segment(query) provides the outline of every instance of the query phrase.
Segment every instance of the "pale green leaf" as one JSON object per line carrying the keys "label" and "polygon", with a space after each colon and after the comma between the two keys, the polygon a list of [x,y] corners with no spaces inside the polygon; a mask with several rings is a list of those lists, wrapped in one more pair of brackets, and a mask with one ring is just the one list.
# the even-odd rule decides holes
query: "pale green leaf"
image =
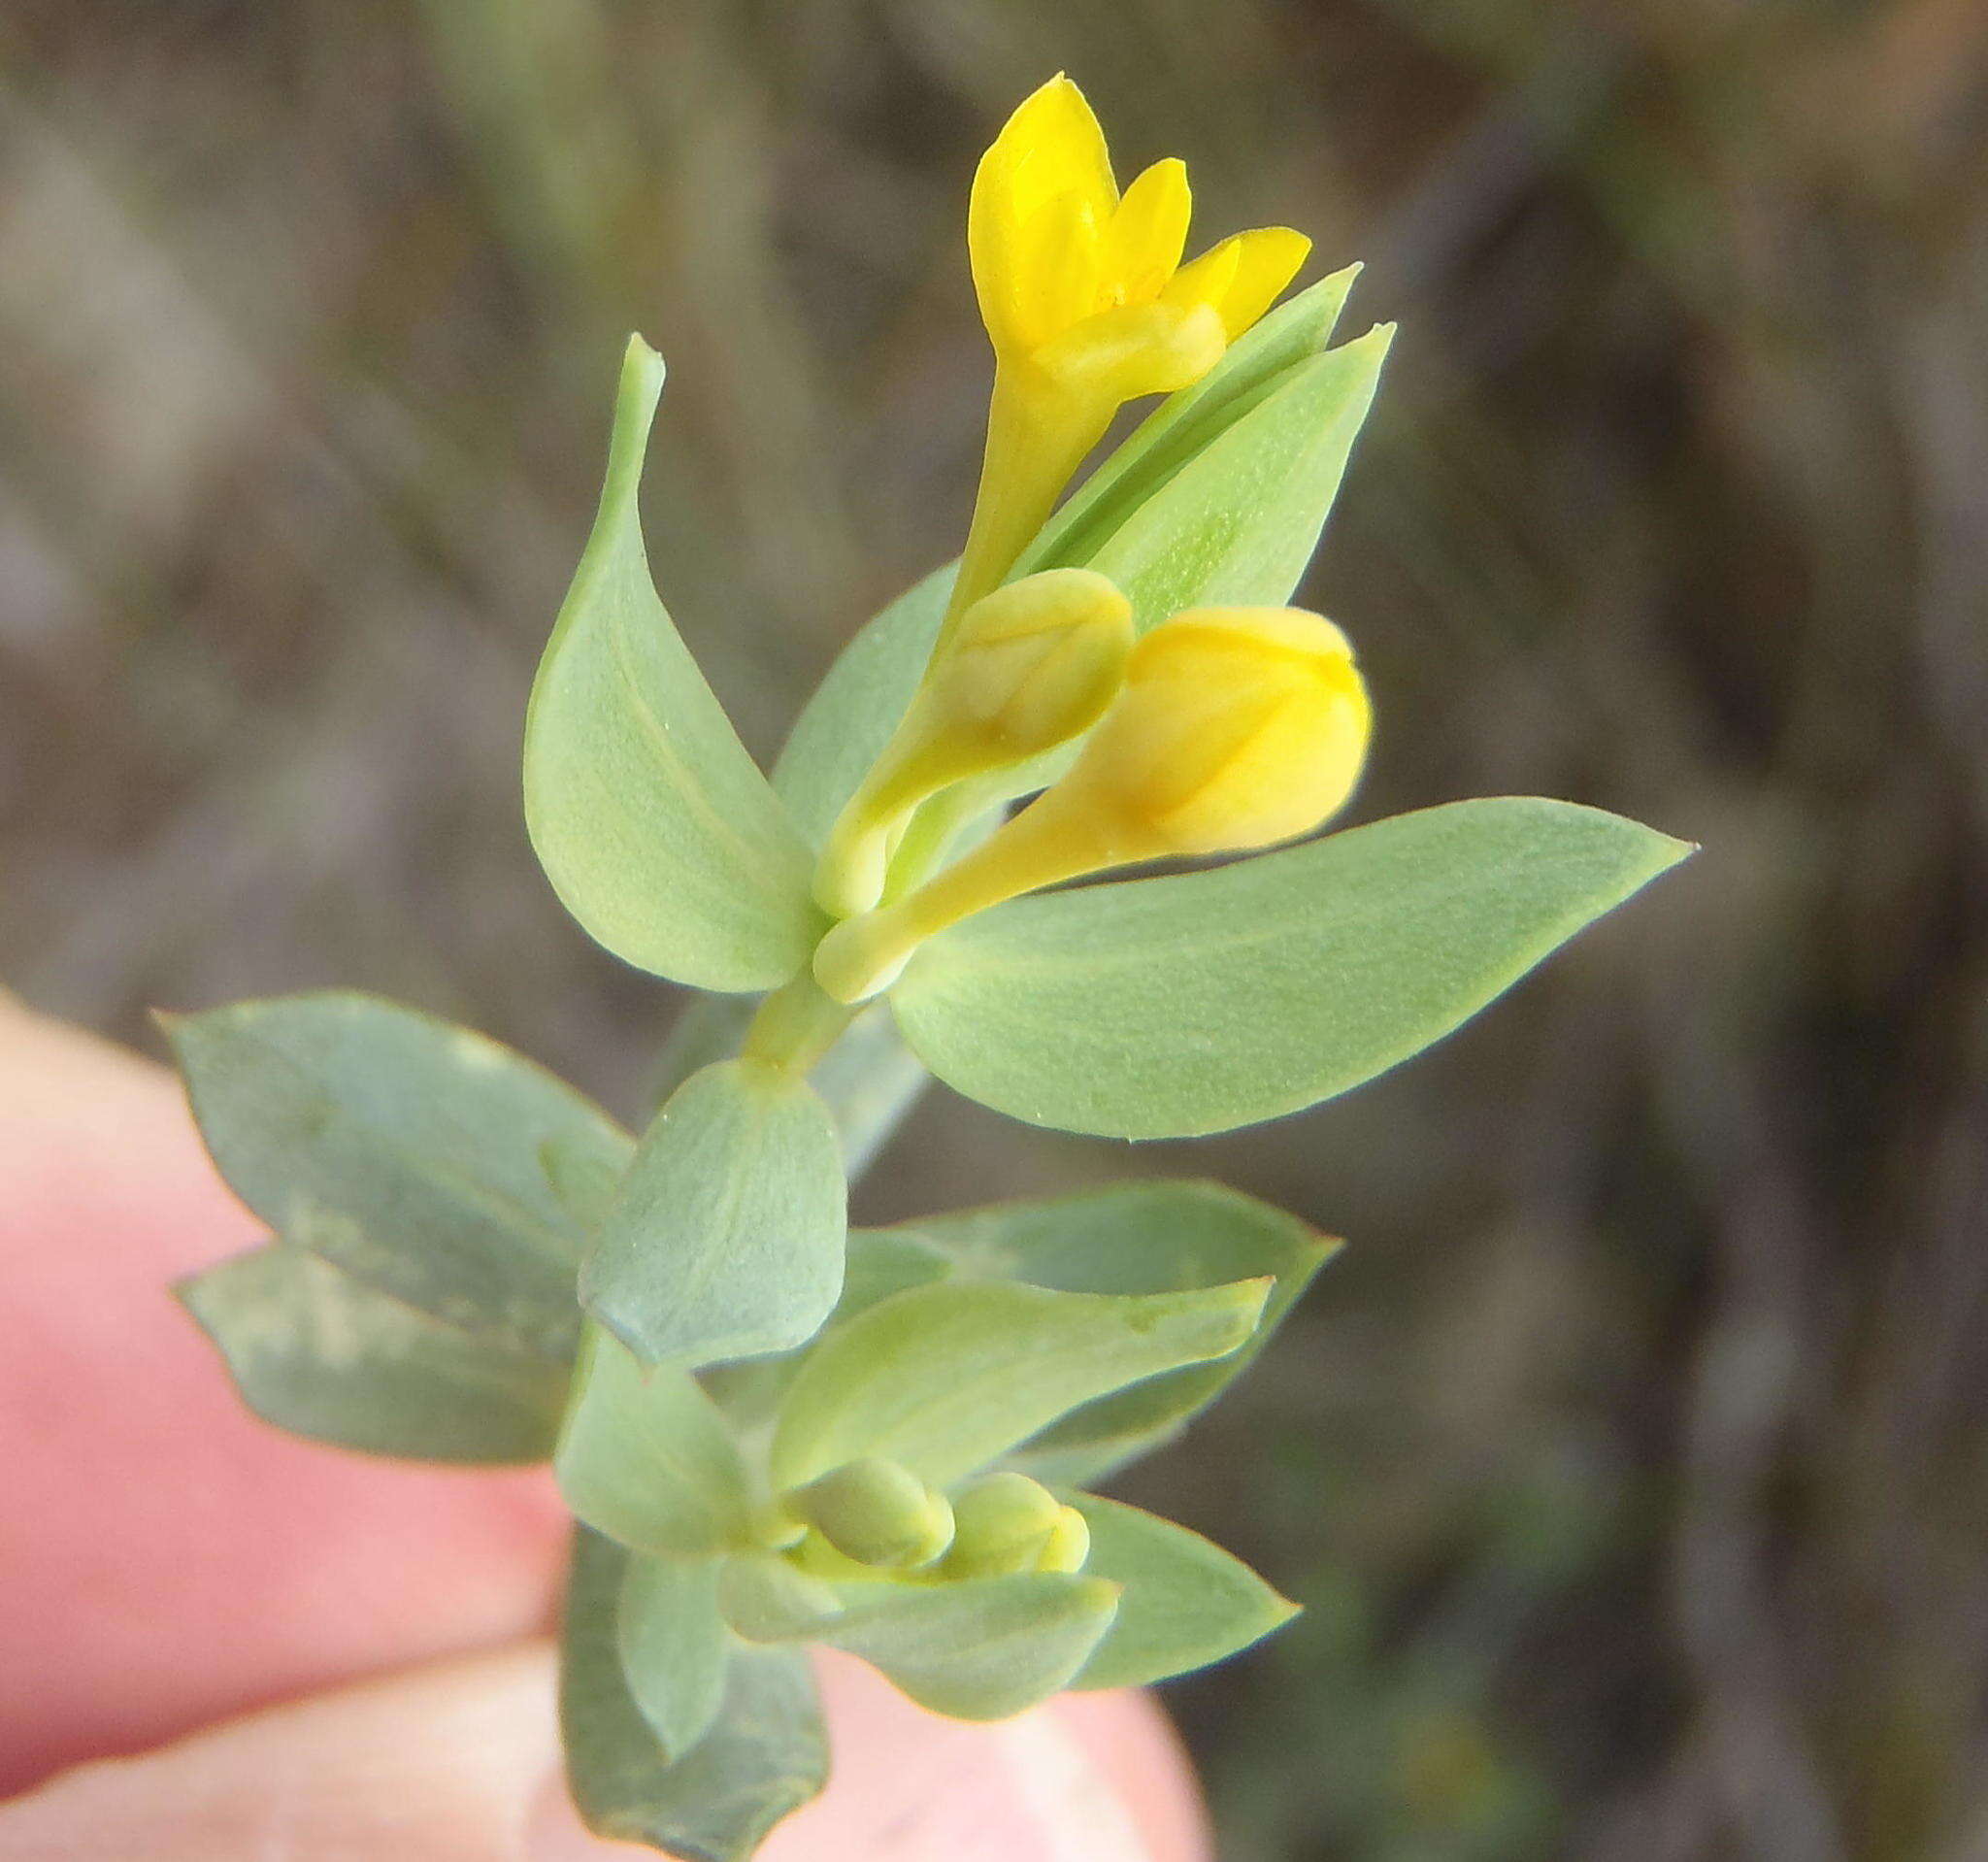
{"label": "pale green leaf", "polygon": [[681,1758],[706,1735],[717,1715],[725,1689],[730,1639],[716,1604],[720,1559],[655,1558],[637,1555],[628,1560],[616,1611],[618,1649],[624,1681],[668,1758]]}
{"label": "pale green leaf", "polygon": [[555,1474],[567,1505],[580,1520],[630,1547],[661,1556],[702,1557],[743,1540],[750,1509],[746,1471],[733,1438],[718,1411],[687,1372],[668,1364],[646,1370],[618,1342],[596,1327],[588,1327],[583,1341],[574,1393],[554,1453]]}
{"label": "pale green leaf", "polygon": [[1011,571],[1015,578],[1046,567],[1087,564],[1100,547],[1144,501],[1232,424],[1282,384],[1289,370],[1324,349],[1361,267],[1353,264],[1320,281],[1267,316],[1229,348],[1218,364],[1197,382],[1166,398],[1058,509]]}
{"label": "pale green leaf", "polygon": [[1266,1636],[1295,1614],[1298,1609],[1233,1556],[1188,1529],[1125,1504],[1072,1492],[1062,1496],[1081,1513],[1092,1534],[1084,1575],[1110,1579],[1123,1588],[1114,1623],[1071,1685],[1085,1690],[1143,1685],[1221,1660]]}
{"label": "pale green leaf", "polygon": [[409,1459],[480,1464],[539,1462],[550,1454],[569,1382],[567,1372],[541,1356],[454,1329],[368,1286],[302,1247],[277,1242],[182,1280],[174,1290],[224,1357],[242,1398],[258,1416],[288,1431],[355,1450]]}
{"label": "pale green leaf", "polygon": [[801,713],[775,766],[772,783],[809,844],[819,848],[840,812],[892,734],[919,682],[951,592],[956,564],[949,564],[927,575],[870,620],[849,641]]}
{"label": "pale green leaf", "polygon": [[862,1454],[885,1457],[941,1488],[974,1472],[1077,1406],[1144,1378],[1233,1352],[1254,1330],[1271,1282],[1255,1280],[1218,1288],[1132,1297],[1066,1293],[1007,1282],[937,1282],[897,1293],[829,1333],[808,1356],[785,1395],[771,1452],[775,1485],[786,1490]]}
{"label": "pale green leaf", "polygon": [[1085,565],[1114,581],[1132,602],[1142,631],[1187,608],[1213,605],[1280,605],[1290,597],[1316,545],[1373,397],[1393,331],[1382,325],[1359,339],[1301,362],[1278,379],[1272,391],[1198,451],[1086,556]]}
{"label": "pale green leaf", "polygon": [[1376,823],[1209,871],[1090,887],[1017,900],[964,921],[921,949],[891,995],[912,1049],[954,1089],[1021,1119],[1073,1131],[1129,1138],[1197,1136],[1288,1114],[1353,1087],[1433,1044],[1503,992],[1560,945],[1688,853],[1686,845],[1600,811],[1530,797],[1467,801]]}
{"label": "pale green leaf", "polygon": [[627,1555],[621,1547],[581,1528],[578,1534],[563,1628],[560,1697],[561,1731],[572,1796],[589,1829],[610,1840],[648,1845],[690,1862],[746,1862],[775,1824],[818,1794],[828,1777],[828,1743],[809,1662],[797,1649],[739,1646],[731,1655],[720,1712],[706,1737],[673,1764],[629,1692],[619,1654],[616,1615]]}
{"label": "pale green leaf", "polygon": [[537,673],[527,716],[524,748],[524,810],[533,845],[561,901],[591,936],[629,964],[700,988],[740,991],[772,989],[801,968],[822,926],[809,896],[808,848],[733,729],[654,590],[642,537],[638,495],[643,460],[663,377],[662,358],[632,337],[622,371],[604,490],[594,527]]}
{"label": "pale green leaf", "polygon": [[827,1110],[806,1083],[759,1061],[742,1059],[716,1063],[698,1072],[674,1093],[646,1134],[581,1276],[581,1297],[589,1312],[646,1360],[700,1364],[790,1348],[811,1337],[834,1308],[842,1285],[846,1193],[837,1134]]}
{"label": "pale green leaf", "polygon": [[763,1551],[739,1554],[726,1560],[719,1581],[718,1607],[728,1624],[739,1635],[752,1642],[811,1641],[843,1611],[843,1603],[834,1585],[798,1568],[782,1556]]}
{"label": "pale green leaf", "polygon": [[1010,1717],[1059,1692],[1081,1668],[1108,1631],[1118,1604],[1117,1586],[1085,1573],[1015,1576],[931,1586],[881,1583],[859,1587],[871,1596],[818,1631],[818,1640],[868,1660],[915,1703],[952,1718],[980,1721]]}
{"label": "pale green leaf", "polygon": [[[858,1229],[848,1233],[843,1291],[827,1326],[838,1325],[895,1293],[947,1276],[952,1270],[947,1256],[914,1236],[894,1231]],[[752,1429],[772,1419],[805,1358],[799,1351],[708,1368],[699,1377],[736,1428]],[[1088,1478],[1057,1474],[1059,1480]]]}
{"label": "pale green leaf", "polygon": [[279,1233],[310,1247],[359,1280],[451,1326],[568,1362],[578,1331],[575,1276],[587,1230],[549,1183],[543,1160],[550,1147],[580,1170],[615,1175],[629,1156],[629,1138],[583,1097],[513,1051],[470,1031],[364,994],[325,992],[238,1004],[192,1016],[162,1018],[186,1080],[194,1114],[222,1176],[249,1208]]}
{"label": "pale green leaf", "polygon": [[[959,1277],[1013,1280],[1074,1292],[1126,1294],[1214,1286],[1261,1276],[1276,1280],[1259,1325],[1245,1346],[1218,1360],[1154,1377],[1069,1413],[1009,1456],[1007,1463],[1049,1483],[1086,1483],[1172,1437],[1244,1369],[1339,1243],[1320,1236],[1300,1219],[1222,1185],[1199,1181],[1132,1182],[1049,1201],[1006,1203],[871,1233],[863,1240],[867,1274],[893,1272],[902,1285],[948,1270]],[[852,1235],[850,1277],[859,1270]],[[883,1251],[887,1239],[898,1243],[895,1254]]]}

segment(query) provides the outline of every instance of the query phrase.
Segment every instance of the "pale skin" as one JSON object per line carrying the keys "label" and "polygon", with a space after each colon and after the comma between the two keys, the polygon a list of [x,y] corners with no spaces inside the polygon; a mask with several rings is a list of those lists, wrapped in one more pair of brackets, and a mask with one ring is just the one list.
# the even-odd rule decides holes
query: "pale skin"
{"label": "pale skin", "polygon": [[[152,1063],[0,1000],[0,1862],[555,1862],[646,1852],[586,1836],[559,1788],[550,1637],[567,1524],[547,1476],[424,1470],[344,1454],[284,1437],[243,1413],[214,1356],[164,1290],[169,1280],[261,1239],[207,1164],[173,1079]],[[820,1668],[838,1760],[831,1790],[769,1840],[764,1862],[1206,1862],[1210,1852],[1198,1796],[1169,1726],[1148,1698],[1131,1694],[1069,1696],[999,1727],[963,1727],[913,1709],[860,1664],[838,1658]]]}

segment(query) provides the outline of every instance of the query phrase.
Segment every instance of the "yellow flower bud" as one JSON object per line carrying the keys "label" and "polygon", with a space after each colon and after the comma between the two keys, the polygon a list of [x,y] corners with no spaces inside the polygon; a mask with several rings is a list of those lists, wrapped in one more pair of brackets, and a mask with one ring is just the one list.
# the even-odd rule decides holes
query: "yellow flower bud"
{"label": "yellow flower bud", "polygon": [[817,872],[814,891],[824,910],[839,917],[871,909],[881,894],[889,851],[908,817],[925,798],[962,780],[1017,765],[1078,735],[1097,722],[1118,691],[1132,644],[1131,605],[1107,578],[1086,570],[1068,568],[1042,572],[994,591],[968,610],[950,643],[940,648],[896,733],[836,823]]}
{"label": "yellow flower bud", "polygon": [[1283,609],[1209,609],[1181,615],[1144,637],[1128,666],[1123,695],[1092,739],[1070,780],[1071,794],[1116,817],[1110,836],[1134,859],[1162,854],[1204,854],[1256,848],[1309,832],[1341,808],[1351,793],[1364,760],[1371,725],[1369,702],[1344,634],[1321,616]]}
{"label": "yellow flower bud", "polygon": [[1292,610],[1209,608],[1177,615],[1140,641],[1129,657],[1123,689],[1066,776],[975,849],[904,899],[835,927],[817,948],[813,971],[825,993],[847,1004],[888,987],[919,942],[971,914],[1042,886],[1155,857],[1252,849],[1309,832],[1344,804],[1362,767],[1372,723],[1369,702],[1345,636],[1323,617]]}
{"label": "yellow flower bud", "polygon": [[944,1579],[970,1579],[1036,1572],[1073,1572],[1081,1569],[1089,1547],[1088,1528],[1079,1513],[1059,1502],[1035,1480],[1012,1471],[991,1475],[959,1492],[954,1499],[955,1538],[939,1573]]}
{"label": "yellow flower bud", "polygon": [[949,1502],[898,1464],[878,1457],[864,1457],[842,1465],[781,1498],[785,1510],[813,1527],[836,1551],[863,1566],[907,1570],[929,1564],[943,1554],[953,1540],[954,1524]]}

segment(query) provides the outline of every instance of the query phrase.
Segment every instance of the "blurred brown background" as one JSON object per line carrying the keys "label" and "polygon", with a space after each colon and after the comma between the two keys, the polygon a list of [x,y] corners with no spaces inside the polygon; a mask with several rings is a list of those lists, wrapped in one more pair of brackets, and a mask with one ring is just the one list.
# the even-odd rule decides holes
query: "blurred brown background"
{"label": "blurred brown background", "polygon": [[1188,1445],[1139,1470],[1125,1491],[1217,1534],[1309,1607],[1272,1647],[1174,1690],[1237,1859],[1978,1858],[1988,1846],[1988,15],[1975,0],[9,0],[0,36],[0,976],[38,1005],[145,1043],[144,1010],[338,981],[399,995],[512,1039],[632,1115],[673,999],[590,947],[555,907],[522,838],[514,773],[523,692],[588,519],[620,334],[640,326],[673,366],[648,483],[651,549],[664,596],[762,753],[850,628],[962,535],[987,374],[960,231],[972,160],[1011,103],[1060,66],[1091,90],[1126,172],[1163,152],[1190,159],[1204,236],[1274,218],[1318,235],[1318,269],[1368,259],[1347,327],[1399,317],[1404,333],[1307,597],[1347,625],[1375,687],[1380,737],[1361,816],[1479,792],[1541,791],[1614,807],[1706,843],[1706,852],[1437,1054],[1317,1114],[1210,1146],[1123,1150],[1029,1132],[936,1091],[859,1195],[872,1219],[1152,1170],[1222,1174],[1354,1240],[1260,1369]]}

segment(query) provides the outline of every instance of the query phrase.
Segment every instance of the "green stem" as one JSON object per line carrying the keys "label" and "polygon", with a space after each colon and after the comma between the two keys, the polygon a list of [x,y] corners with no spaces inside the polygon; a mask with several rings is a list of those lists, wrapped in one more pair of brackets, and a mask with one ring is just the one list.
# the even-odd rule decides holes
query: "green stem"
{"label": "green stem", "polygon": [[810,971],[805,970],[763,1000],[743,1041],[741,1055],[771,1064],[800,1079],[810,1072],[846,1029],[856,1011],[832,999],[818,986]]}

